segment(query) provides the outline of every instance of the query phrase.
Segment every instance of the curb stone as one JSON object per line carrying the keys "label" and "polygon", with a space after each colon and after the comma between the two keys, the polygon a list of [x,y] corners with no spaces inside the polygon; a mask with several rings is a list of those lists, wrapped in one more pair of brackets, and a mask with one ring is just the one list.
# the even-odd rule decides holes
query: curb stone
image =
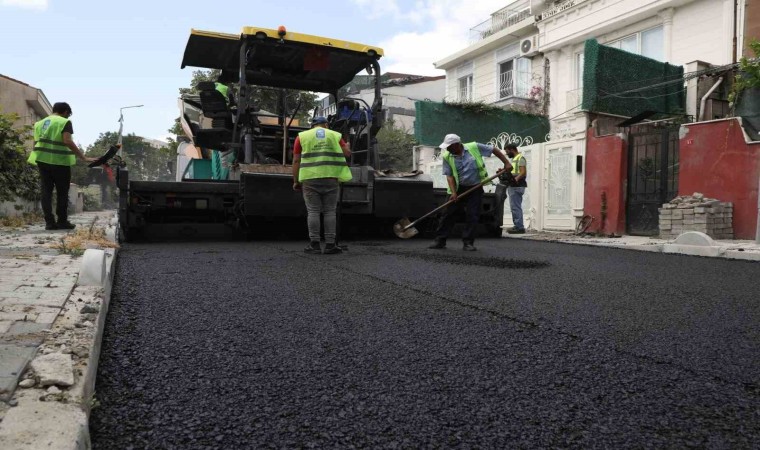
{"label": "curb stone", "polygon": [[[31,356],[58,352],[71,355],[74,368],[75,384],[67,389],[40,387],[37,382],[30,388],[17,387],[9,404],[0,402],[0,406],[5,405],[5,414],[0,410],[0,449],[8,450],[57,449],[90,449],[89,417],[94,399],[94,390],[103,333],[109,305],[118,249],[106,249],[106,277],[102,286],[74,286],[67,297],[60,312],[48,330],[43,330],[44,337],[40,346],[35,348]],[[19,381],[30,380],[28,370],[26,376],[20,375]],[[81,267],[83,260],[80,256],[75,262]],[[32,384],[33,381],[26,381],[24,385]]]}

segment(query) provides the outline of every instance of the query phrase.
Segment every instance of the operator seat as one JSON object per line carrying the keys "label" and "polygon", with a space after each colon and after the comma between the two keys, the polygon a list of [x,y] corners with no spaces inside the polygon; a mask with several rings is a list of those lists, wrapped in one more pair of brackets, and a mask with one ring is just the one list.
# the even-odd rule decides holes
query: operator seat
{"label": "operator seat", "polygon": [[231,142],[233,124],[231,111],[223,94],[217,91],[213,82],[199,82],[197,87],[199,92],[201,107],[203,115],[207,118],[211,119],[211,128],[201,128],[196,132],[194,141],[196,145],[200,147],[221,150],[226,148],[226,144]]}

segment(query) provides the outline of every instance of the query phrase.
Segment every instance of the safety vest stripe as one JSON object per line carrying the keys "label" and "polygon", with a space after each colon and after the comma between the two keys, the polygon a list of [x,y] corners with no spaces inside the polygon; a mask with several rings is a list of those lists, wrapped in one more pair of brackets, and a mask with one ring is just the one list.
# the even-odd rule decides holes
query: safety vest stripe
{"label": "safety vest stripe", "polygon": [[303,163],[299,166],[303,168],[321,166],[345,166],[347,165],[345,161],[320,161],[322,162],[317,162]]}
{"label": "safety vest stripe", "polygon": [[74,154],[69,150],[62,150],[50,149],[42,147],[35,147],[34,150],[35,151],[46,153],[57,154],[65,155]]}
{"label": "safety vest stripe", "polygon": [[58,146],[62,146],[65,147],[65,145],[63,142],[59,141],[51,140],[43,138],[41,138],[36,142],[40,143],[44,143]]}
{"label": "safety vest stripe", "polygon": [[304,159],[320,157],[344,157],[343,153],[340,153],[328,151],[329,152],[310,152],[302,153],[301,157]]}

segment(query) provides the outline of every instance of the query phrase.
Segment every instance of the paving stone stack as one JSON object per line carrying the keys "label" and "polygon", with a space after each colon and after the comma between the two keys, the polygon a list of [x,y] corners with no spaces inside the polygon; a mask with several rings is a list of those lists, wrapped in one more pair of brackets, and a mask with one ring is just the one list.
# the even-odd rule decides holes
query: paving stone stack
{"label": "paving stone stack", "polygon": [[689,231],[701,231],[714,239],[733,239],[734,235],[732,226],[733,210],[733,203],[721,202],[716,199],[706,198],[700,193],[695,193],[690,196],[680,196],[663,205],[659,212],[659,221],[660,237],[664,239],[674,239],[684,232]]}

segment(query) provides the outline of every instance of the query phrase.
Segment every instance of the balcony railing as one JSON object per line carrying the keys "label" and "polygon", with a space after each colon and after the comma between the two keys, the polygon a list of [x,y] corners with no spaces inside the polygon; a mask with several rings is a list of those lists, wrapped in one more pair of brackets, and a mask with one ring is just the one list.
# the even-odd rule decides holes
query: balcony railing
{"label": "balcony railing", "polygon": [[500,100],[511,97],[529,98],[529,94],[531,87],[531,78],[532,74],[529,72],[519,72],[512,70],[500,73],[499,96]]}
{"label": "balcony railing", "polygon": [[576,108],[575,112],[576,112],[581,110],[580,106],[583,101],[583,89],[577,89],[571,90],[566,92],[566,109]]}
{"label": "balcony railing", "polygon": [[532,16],[528,7],[521,9],[503,9],[491,15],[491,18],[476,26],[470,29],[470,34],[469,39],[471,45],[494,34],[508,27],[515,25]]}
{"label": "balcony railing", "polygon": [[472,101],[472,89],[469,87],[460,87],[458,92],[458,96],[457,101],[462,102],[468,102]]}

